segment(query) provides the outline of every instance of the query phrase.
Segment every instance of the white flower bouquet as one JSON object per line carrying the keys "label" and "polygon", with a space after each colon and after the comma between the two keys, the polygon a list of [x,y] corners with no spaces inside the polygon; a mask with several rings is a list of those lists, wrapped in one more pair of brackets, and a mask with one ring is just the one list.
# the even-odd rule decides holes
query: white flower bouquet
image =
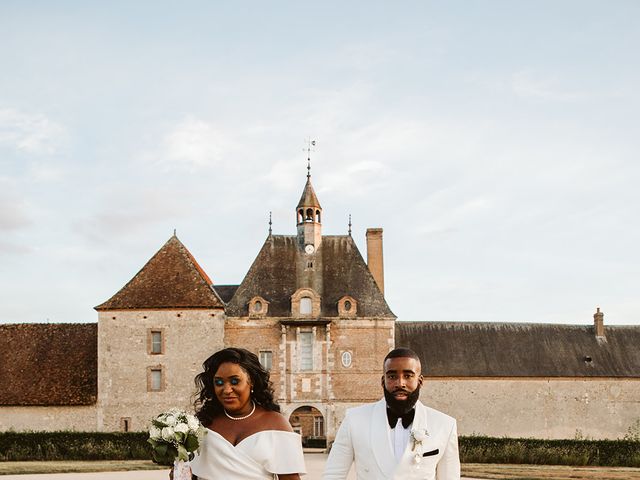
{"label": "white flower bouquet", "polygon": [[[172,409],[166,412],[162,413],[152,420],[150,429],[148,442],[152,445],[153,462],[163,465],[174,465],[174,479],[182,478],[181,471],[186,470],[184,462],[193,459],[200,446],[206,430],[195,416],[176,409]],[[190,475],[185,474],[185,478],[191,478]]]}

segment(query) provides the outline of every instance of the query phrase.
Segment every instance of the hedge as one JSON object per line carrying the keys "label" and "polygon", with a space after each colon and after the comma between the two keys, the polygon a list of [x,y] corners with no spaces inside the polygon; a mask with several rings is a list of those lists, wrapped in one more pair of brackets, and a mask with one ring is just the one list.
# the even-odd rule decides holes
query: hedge
{"label": "hedge", "polygon": [[[476,436],[459,438],[461,462],[466,463],[497,463],[596,466],[617,466],[640,467],[640,441],[624,440],[551,440],[496,438]],[[147,442],[148,434],[144,432],[118,433],[78,432],[0,432],[0,461],[67,460],[120,460],[151,459],[150,446]]]}
{"label": "hedge", "polygon": [[115,432],[70,432],[66,431],[52,432],[10,432],[0,432],[0,461],[69,460],[138,460],[151,458],[151,446],[147,442],[148,434],[144,432],[119,433]]}
{"label": "hedge", "polygon": [[512,438],[498,438],[476,436],[460,437],[459,442],[462,463],[536,464],[547,465],[600,466],[615,466],[640,467],[640,441],[624,440],[551,440]]}

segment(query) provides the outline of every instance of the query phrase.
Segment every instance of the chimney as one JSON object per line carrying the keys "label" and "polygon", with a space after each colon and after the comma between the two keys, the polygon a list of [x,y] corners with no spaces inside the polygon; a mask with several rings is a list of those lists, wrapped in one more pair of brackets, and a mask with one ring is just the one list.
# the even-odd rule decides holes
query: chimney
{"label": "chimney", "polygon": [[599,307],[597,307],[597,311],[594,315],[594,323],[595,333],[597,338],[605,338],[604,324],[603,320],[604,314],[601,312]]}
{"label": "chimney", "polygon": [[383,254],[383,228],[370,228],[366,230],[367,250],[367,261],[368,267],[383,295],[384,295],[384,277]]}

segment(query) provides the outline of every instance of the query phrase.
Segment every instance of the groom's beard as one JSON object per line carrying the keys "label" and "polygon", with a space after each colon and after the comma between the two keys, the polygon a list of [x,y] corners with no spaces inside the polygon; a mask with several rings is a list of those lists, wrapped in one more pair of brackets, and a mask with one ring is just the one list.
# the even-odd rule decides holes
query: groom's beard
{"label": "groom's beard", "polygon": [[412,392],[407,392],[407,398],[403,400],[399,400],[395,398],[393,394],[390,392],[383,386],[384,395],[387,406],[396,414],[401,415],[407,412],[413,408],[418,400],[419,399],[420,387],[418,387]]}

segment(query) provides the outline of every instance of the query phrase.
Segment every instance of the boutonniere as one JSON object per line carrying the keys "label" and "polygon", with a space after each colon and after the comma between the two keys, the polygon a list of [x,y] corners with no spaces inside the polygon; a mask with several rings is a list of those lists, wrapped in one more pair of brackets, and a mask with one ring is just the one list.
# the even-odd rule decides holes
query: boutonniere
{"label": "boutonniere", "polygon": [[[422,442],[429,436],[429,432],[425,429],[420,430],[412,430],[410,434],[410,439],[412,442],[412,452],[415,452],[418,447],[422,447]],[[419,464],[422,459],[420,452],[416,452],[414,456],[414,463]]]}

